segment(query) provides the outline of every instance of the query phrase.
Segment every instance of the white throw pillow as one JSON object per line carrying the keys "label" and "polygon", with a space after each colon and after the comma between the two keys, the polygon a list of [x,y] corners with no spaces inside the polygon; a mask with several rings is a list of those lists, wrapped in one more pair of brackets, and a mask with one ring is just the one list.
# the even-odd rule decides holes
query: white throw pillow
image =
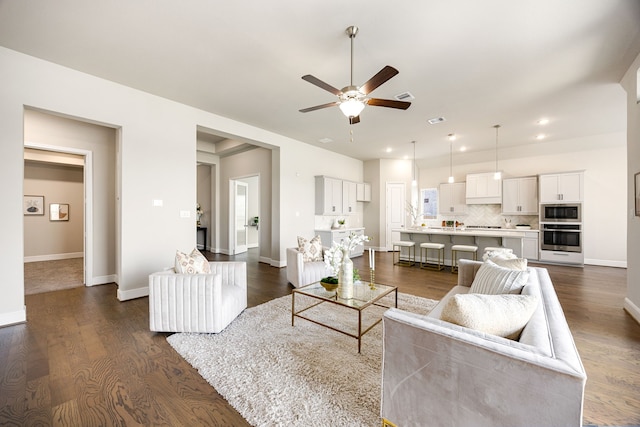
{"label": "white throw pillow", "polygon": [[488,260],[479,268],[477,272],[470,288],[469,293],[489,294],[519,294],[526,283],[528,279],[529,271],[514,270],[496,265],[493,261]]}
{"label": "white throw pillow", "polygon": [[534,295],[519,295],[505,294],[497,295],[475,294],[457,294],[448,300],[441,314],[441,320],[486,333],[512,339],[517,339],[535,311],[539,299]]}
{"label": "white throw pillow", "polygon": [[323,261],[322,244],[320,236],[317,235],[309,241],[302,237],[298,236],[298,249],[303,255],[303,261],[306,262]]}
{"label": "white throw pillow", "polygon": [[483,261],[499,259],[513,259],[518,257],[512,252],[514,251],[504,248],[501,248],[486,252],[485,252],[483,256]]}
{"label": "white throw pillow", "polygon": [[523,271],[527,270],[527,259],[523,258],[522,259],[518,258],[511,259],[497,258],[491,258],[490,261],[494,262],[496,265],[513,270],[518,270]]}
{"label": "white throw pillow", "polygon": [[188,255],[180,251],[176,251],[175,264],[175,271],[179,274],[207,274],[211,273],[209,262],[195,247],[192,252]]}

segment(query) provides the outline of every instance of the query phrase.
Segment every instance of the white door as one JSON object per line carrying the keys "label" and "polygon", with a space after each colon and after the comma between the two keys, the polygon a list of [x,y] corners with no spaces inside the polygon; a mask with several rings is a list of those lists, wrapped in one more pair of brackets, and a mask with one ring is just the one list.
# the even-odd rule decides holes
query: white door
{"label": "white door", "polygon": [[406,201],[405,203],[406,191],[405,183],[386,183],[386,239],[385,246],[388,252],[393,249],[392,244],[394,240],[400,240],[400,233],[390,231],[394,229],[404,228],[406,215],[405,212]]}
{"label": "white door", "polygon": [[247,220],[248,214],[248,184],[244,182],[234,181],[234,198],[235,200],[233,204],[234,208],[233,217],[235,243],[233,249],[232,253],[237,254],[242,253],[247,251],[248,231],[248,224]]}

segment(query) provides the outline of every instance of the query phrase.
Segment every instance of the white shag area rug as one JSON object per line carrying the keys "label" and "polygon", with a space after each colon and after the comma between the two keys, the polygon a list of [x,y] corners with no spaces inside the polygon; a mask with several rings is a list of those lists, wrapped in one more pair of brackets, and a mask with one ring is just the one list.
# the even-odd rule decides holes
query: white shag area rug
{"label": "white shag area rug", "polygon": [[[253,426],[378,426],[380,422],[382,324],[377,325],[362,337],[362,352],[357,354],[357,340],[353,338],[300,318],[295,318],[295,326],[291,326],[291,296],[289,295],[246,310],[220,334],[175,334],[166,338],[171,346],[184,358]],[[331,303],[324,303],[305,312],[311,318],[326,321],[342,329],[357,331],[357,312]],[[398,293],[398,308],[426,315],[435,305],[437,301]],[[384,308],[370,307],[363,312],[363,325],[369,325],[382,316]],[[297,295],[296,310],[318,301]],[[388,296],[381,302],[393,306],[393,296]]]}

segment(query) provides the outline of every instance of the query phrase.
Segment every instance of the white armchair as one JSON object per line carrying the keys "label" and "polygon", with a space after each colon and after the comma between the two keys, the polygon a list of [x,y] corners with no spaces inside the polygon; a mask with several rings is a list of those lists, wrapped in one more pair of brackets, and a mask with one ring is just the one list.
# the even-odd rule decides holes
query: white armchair
{"label": "white armchair", "polygon": [[[331,275],[331,272],[323,261],[304,262],[302,253],[296,248],[287,248],[287,279],[294,287],[298,288],[318,281],[323,278]],[[323,248],[323,254],[325,248]]]}
{"label": "white armchair", "polygon": [[161,272],[154,273],[149,276],[149,307],[150,331],[168,332],[218,333],[231,323],[247,306],[247,275],[245,262],[210,262],[211,274],[178,274],[172,269]]}

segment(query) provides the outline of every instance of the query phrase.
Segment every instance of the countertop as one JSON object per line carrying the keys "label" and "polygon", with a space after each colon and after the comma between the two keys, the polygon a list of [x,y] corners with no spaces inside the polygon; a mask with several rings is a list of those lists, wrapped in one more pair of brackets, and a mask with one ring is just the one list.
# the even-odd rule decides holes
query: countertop
{"label": "countertop", "polygon": [[438,235],[450,235],[489,237],[524,238],[526,232],[538,232],[538,230],[497,229],[471,229],[465,228],[464,230],[459,228],[454,229],[450,228],[434,228],[422,227],[420,228],[403,228],[393,229],[392,231],[397,232],[413,234]]}

